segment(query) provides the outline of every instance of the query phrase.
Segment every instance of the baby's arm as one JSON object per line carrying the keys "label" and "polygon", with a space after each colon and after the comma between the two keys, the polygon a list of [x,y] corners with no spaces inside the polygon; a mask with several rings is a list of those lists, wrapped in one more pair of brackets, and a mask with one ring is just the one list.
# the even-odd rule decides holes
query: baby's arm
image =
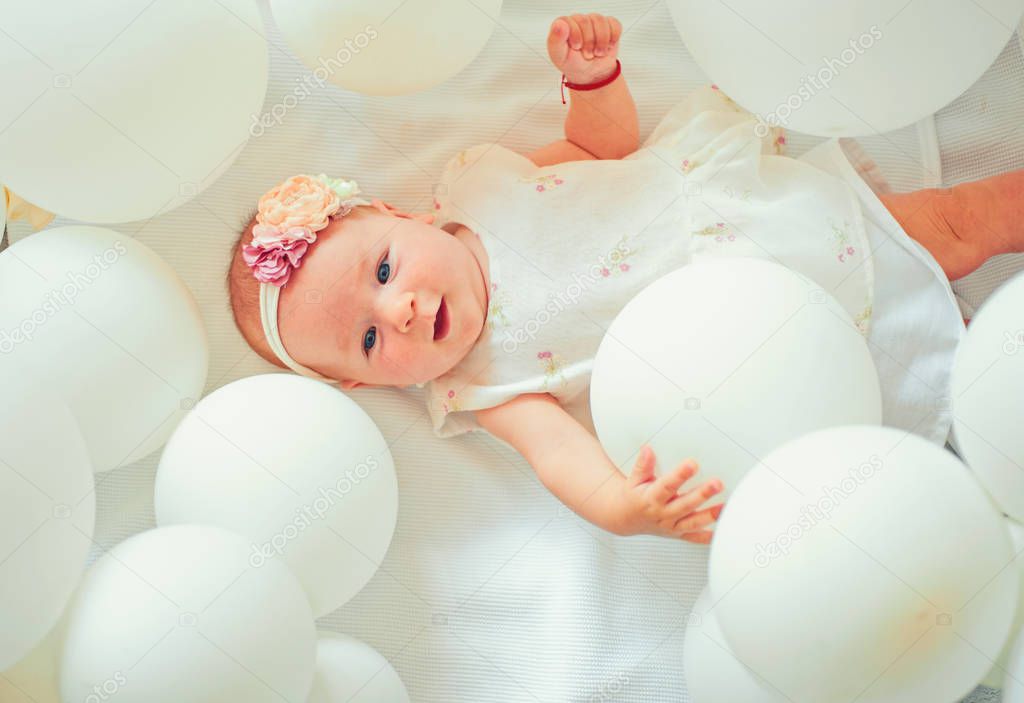
{"label": "baby's arm", "polygon": [[722,505],[697,510],[699,506],[723,489],[716,478],[690,491],[679,493],[681,485],[697,472],[696,462],[687,461],[658,479],[654,475],[654,456],[648,446],[644,449],[630,478],[623,476],[604,451],[596,438],[566,412],[550,394],[528,394],[516,398],[500,406],[478,411],[475,416],[482,427],[510,444],[523,455],[535,470],[542,483],[570,508],[589,521],[617,535],[654,534],[702,543],[709,543],[712,533],[705,528],[718,518]]}
{"label": "baby's arm", "polygon": [[[571,96],[569,112],[565,122],[565,138],[526,155],[540,167],[565,161],[591,159],[617,159],[636,151],[639,145],[639,129],[636,107],[624,78],[620,75],[606,86],[588,91],[568,90]],[[621,24],[614,18],[591,14],[560,17],[552,23],[547,42],[549,57],[569,82],[583,85],[596,83],[612,75],[616,68]]]}

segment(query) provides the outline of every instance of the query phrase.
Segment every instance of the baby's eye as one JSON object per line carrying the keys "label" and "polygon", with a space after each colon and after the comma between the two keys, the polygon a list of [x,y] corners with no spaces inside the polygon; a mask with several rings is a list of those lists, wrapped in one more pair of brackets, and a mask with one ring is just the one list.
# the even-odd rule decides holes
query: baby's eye
{"label": "baby's eye", "polygon": [[363,346],[364,354],[368,352],[375,344],[377,332],[375,327],[370,327],[364,335],[363,342]]}
{"label": "baby's eye", "polygon": [[377,274],[377,279],[380,284],[386,284],[390,277],[390,265],[386,258],[378,265]]}

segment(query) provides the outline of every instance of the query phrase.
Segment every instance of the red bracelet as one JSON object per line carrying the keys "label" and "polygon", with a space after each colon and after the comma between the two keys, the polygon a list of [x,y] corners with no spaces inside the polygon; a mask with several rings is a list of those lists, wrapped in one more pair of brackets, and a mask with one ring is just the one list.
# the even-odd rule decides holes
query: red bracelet
{"label": "red bracelet", "polygon": [[565,75],[562,74],[561,87],[562,104],[566,104],[565,94],[564,89],[567,87],[573,90],[582,91],[596,90],[605,86],[611,83],[618,78],[621,73],[621,62],[617,59],[615,69],[611,75],[600,81],[594,83],[584,84],[578,84],[567,81]]}

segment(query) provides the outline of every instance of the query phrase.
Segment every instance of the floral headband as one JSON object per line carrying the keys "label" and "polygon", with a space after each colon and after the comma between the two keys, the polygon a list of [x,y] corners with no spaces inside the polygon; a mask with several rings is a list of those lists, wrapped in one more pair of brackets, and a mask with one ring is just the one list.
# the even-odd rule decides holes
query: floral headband
{"label": "floral headband", "polygon": [[335,382],[296,362],[285,350],[278,326],[278,310],[281,290],[289,281],[294,269],[299,268],[303,259],[317,239],[317,232],[327,227],[331,219],[346,216],[357,206],[370,205],[385,213],[404,218],[421,220],[429,224],[433,222],[433,215],[409,215],[380,200],[366,200],[359,197],[360,191],[355,181],[333,178],[321,174],[315,177],[307,175],[292,176],[270,190],[260,198],[250,244],[243,246],[242,257],[260,284],[260,305],[261,321],[267,343],[279,360],[296,373],[322,381]]}

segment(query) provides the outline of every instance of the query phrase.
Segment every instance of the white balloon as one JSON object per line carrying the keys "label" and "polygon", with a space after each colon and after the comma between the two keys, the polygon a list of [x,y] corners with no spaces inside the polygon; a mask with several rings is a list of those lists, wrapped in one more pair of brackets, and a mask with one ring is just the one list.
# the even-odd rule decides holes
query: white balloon
{"label": "white balloon", "polygon": [[163,213],[194,197],[227,168],[248,139],[252,116],[260,112],[266,88],[268,60],[261,17],[253,0],[191,0],[187,2],[136,0],[100,0],[86,4],[70,0],[42,3],[0,0],[5,32],[0,33],[0,65],[4,66],[4,99],[0,104],[0,170],[11,189],[40,207],[78,220],[107,223],[140,219]]}
{"label": "white balloon", "polygon": [[274,17],[291,48],[313,72],[319,82],[329,80],[343,88],[371,95],[399,95],[431,88],[460,72],[479,54],[491,35],[501,11],[502,0],[378,0],[309,0],[302,2],[271,0]]}
{"label": "white balloon", "polygon": [[353,597],[375,573],[389,546],[397,519],[397,480],[389,447],[374,423],[353,400],[329,385],[289,374],[272,374],[247,378],[225,386],[204,398],[179,426],[162,455],[155,487],[155,510],[159,525],[189,522],[219,525],[237,532],[251,541],[250,561],[254,566],[279,557],[289,566],[306,589],[316,616],[331,612]]}
{"label": "white balloon", "polygon": [[402,681],[388,660],[367,644],[348,636],[332,632],[319,632],[317,647],[317,662],[314,683],[307,703],[409,703],[409,696]]}
{"label": "white balloon", "polygon": [[46,230],[23,239],[0,254],[0,354],[4,363],[48,379],[71,407],[90,452],[95,471],[104,471],[134,462],[160,447],[205,385],[208,361],[207,342],[198,308],[190,292],[171,267],[147,247],[128,236],[107,229],[85,226],[71,226]]}
{"label": "white balloon", "polygon": [[62,703],[59,687],[59,665],[62,653],[67,618],[61,618],[58,622],[34,648],[13,666],[0,673],[0,703]]}
{"label": "white balloon", "polygon": [[61,668],[61,691],[65,701],[84,701],[97,687],[120,703],[222,703],[226,701],[303,703],[310,689],[314,671],[316,636],[312,612],[300,584],[286,567],[274,561],[256,569],[248,564],[248,543],[237,535],[213,526],[183,525],[145,531],[120,543],[91,567],[70,608]]}
{"label": "white balloon", "polygon": [[927,117],[958,97],[982,75],[1006,46],[1024,10],[1022,0],[986,0],[982,3],[953,0],[895,3],[890,0],[842,0],[824,3],[807,0],[766,3],[755,0],[731,0],[727,3],[698,0],[669,0],[669,9],[683,41],[700,66],[733,100],[760,116],[763,125],[778,125],[821,136],[859,136],[895,130]]}
{"label": "white balloon", "polygon": [[838,302],[810,280],[780,265],[752,258],[699,261],[667,275],[647,287],[624,307],[607,331],[595,358],[591,389],[591,408],[597,435],[612,460],[628,474],[643,443],[650,443],[661,468],[666,471],[688,456],[698,459],[704,475],[722,478],[727,495],[750,467],[775,447],[806,432],[840,424],[872,424],[881,422],[881,399],[878,376],[864,338]]}
{"label": "white balloon", "polygon": [[1008,521],[1017,553],[1011,570],[1022,582],[1022,594],[1013,623],[1011,638],[996,660],[995,665],[983,682],[991,688],[1003,688],[1003,703],[1024,703],[1024,527],[1019,523]]}
{"label": "white balloon", "polygon": [[953,454],[913,434],[889,428],[862,426],[834,428],[809,434],[778,448],[744,478],[722,515],[710,555],[709,584],[720,626],[736,655],[793,701],[856,700],[866,703],[908,703],[958,700],[970,691],[991,666],[1007,638],[1018,596],[1017,576],[1007,567],[1014,554],[1004,521],[963,464]]}
{"label": "white balloon", "polygon": [[[991,688],[999,689],[1004,687],[1006,672],[1010,670],[1011,663],[1011,652],[1019,633],[1024,627],[1024,525],[1007,518],[1006,524],[1011,535],[1015,553],[1013,564],[1007,568],[1007,576],[1018,580],[1020,584],[1019,598],[1014,619],[1011,628],[1011,636],[993,663],[993,667],[980,683]],[[1024,701],[1024,679],[1015,680],[1011,679],[1007,688],[1020,688],[1018,695],[1020,701]]]}
{"label": "white balloon", "polygon": [[972,320],[957,353],[951,384],[954,435],[959,452],[1001,508],[1018,520],[1024,520],[1024,434],[1021,430],[1021,421],[1024,416],[1024,275],[1018,275],[1005,284],[989,298]]}
{"label": "white balloon", "polygon": [[741,701],[745,703],[786,703],[786,699],[772,688],[772,684],[753,671],[732,652],[720,629],[714,611],[714,604],[706,587],[696,601],[687,624],[684,643],[683,660],[685,679],[690,698],[695,703],[716,703],[720,701]]}
{"label": "white balloon", "polygon": [[92,469],[86,447],[74,419],[64,403],[45,387],[13,376],[7,365],[0,365],[0,383],[5,397],[0,406],[0,624],[0,671],[10,666],[32,649],[54,626],[80,579],[91,544],[95,518],[95,496]]}

